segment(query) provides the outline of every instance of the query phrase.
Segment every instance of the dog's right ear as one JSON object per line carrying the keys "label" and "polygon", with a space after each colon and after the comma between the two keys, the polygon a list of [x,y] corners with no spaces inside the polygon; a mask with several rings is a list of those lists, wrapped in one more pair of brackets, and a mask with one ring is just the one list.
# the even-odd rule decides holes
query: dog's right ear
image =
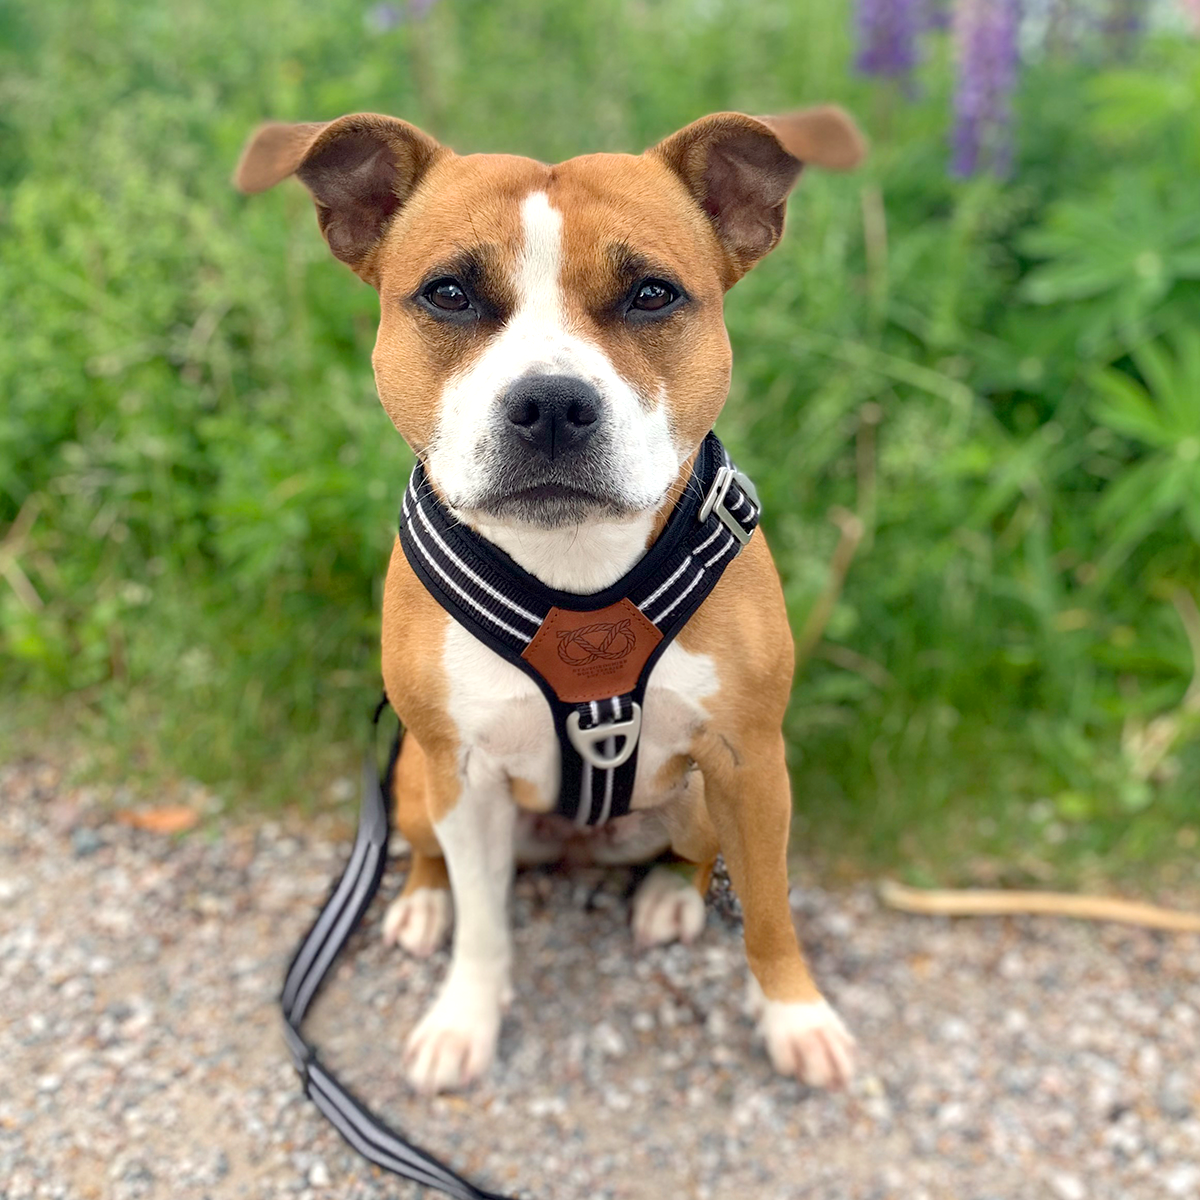
{"label": "dog's right ear", "polygon": [[294,173],[312,194],[321,230],[334,254],[368,282],[377,285],[375,251],[393,215],[407,201],[437,156],[452,153],[416,127],[395,118],[371,114],[353,114],[328,123],[268,124],[259,128],[248,141],[234,174],[235,185],[246,193],[262,192]]}

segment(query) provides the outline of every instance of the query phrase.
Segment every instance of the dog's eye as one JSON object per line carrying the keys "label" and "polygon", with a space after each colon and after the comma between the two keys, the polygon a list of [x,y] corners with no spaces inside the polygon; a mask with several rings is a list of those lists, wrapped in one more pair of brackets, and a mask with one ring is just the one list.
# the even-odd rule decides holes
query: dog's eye
{"label": "dog's eye", "polygon": [[434,307],[450,312],[461,312],[470,308],[470,301],[465,291],[458,282],[450,278],[441,278],[428,285],[423,292],[424,298]]}
{"label": "dog's eye", "polygon": [[662,280],[650,279],[642,283],[634,296],[631,307],[642,311],[653,312],[666,308],[676,300],[679,294],[677,290]]}

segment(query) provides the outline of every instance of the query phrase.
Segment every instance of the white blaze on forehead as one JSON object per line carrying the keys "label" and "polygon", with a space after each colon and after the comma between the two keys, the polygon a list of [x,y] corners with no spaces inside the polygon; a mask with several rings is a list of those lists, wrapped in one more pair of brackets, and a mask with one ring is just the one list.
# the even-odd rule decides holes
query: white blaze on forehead
{"label": "white blaze on forehead", "polygon": [[561,284],[563,215],[552,207],[546,193],[539,191],[527,195],[521,206],[523,244],[518,257],[515,282],[518,298],[516,318],[526,320],[531,319],[561,325],[564,307]]}

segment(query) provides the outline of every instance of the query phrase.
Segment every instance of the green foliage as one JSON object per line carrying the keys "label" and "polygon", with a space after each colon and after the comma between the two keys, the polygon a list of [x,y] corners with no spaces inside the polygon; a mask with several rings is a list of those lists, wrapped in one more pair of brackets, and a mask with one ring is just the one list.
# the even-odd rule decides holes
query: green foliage
{"label": "green foliage", "polygon": [[865,530],[823,637],[800,675],[790,721],[801,832],[830,858],[916,863],[946,873],[946,856],[1002,856],[1034,875],[1045,861],[1103,861],[1115,869],[1166,854],[1179,826],[1199,823],[1200,753],[1187,691],[1195,666],[1188,632],[1200,579],[1200,132],[1200,42],[1161,34],[1118,68],[1050,59],[1027,68],[1021,96],[1021,153],[1011,182],[951,180],[945,171],[949,69],[944,38],[933,37],[913,95],[853,77],[844,4],[675,0],[564,5],[545,0],[440,0],[426,18],[381,31],[365,3],[161,6],[142,0],[83,0],[75,5],[9,5],[0,19],[0,531],[0,672],[35,712],[51,707],[152,773],[189,772],[232,791],[303,798],[349,760],[376,682],[379,591],[409,456],[375,400],[369,362],[377,299],[328,255],[299,187],[242,199],[227,181],[244,136],[260,118],[315,119],[363,109],[403,114],[462,150],[500,149],[554,159],[593,149],[638,149],[708,110],[770,111],[835,99],[859,114],[876,147],[859,175],[804,177],[784,244],[729,296],[736,379],[721,429],[759,485],[797,631],[826,589],[839,530],[830,508],[858,513]]}

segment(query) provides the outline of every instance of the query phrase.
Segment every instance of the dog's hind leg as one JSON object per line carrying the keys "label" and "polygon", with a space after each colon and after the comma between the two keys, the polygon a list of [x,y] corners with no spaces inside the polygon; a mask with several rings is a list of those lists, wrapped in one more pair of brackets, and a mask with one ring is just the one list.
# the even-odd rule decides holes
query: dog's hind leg
{"label": "dog's hind leg", "polygon": [[675,861],[655,865],[639,886],[632,900],[631,922],[636,945],[642,949],[678,941],[686,944],[695,940],[704,929],[706,921],[706,898],[718,852],[716,834],[703,803],[703,777],[697,771],[690,776],[686,799],[664,814]]}
{"label": "dog's hind leg", "polygon": [[678,941],[687,944],[695,940],[703,930],[706,922],[705,894],[713,868],[682,862],[655,865],[639,886],[633,898],[631,922],[636,944],[641,949]]}
{"label": "dog's hind leg", "polygon": [[398,945],[416,957],[427,957],[446,942],[452,922],[452,903],[448,873],[427,806],[424,752],[411,733],[405,739],[393,778],[393,799],[397,827],[412,847],[411,867],[402,892],[391,904],[384,916],[382,930],[385,944]]}

